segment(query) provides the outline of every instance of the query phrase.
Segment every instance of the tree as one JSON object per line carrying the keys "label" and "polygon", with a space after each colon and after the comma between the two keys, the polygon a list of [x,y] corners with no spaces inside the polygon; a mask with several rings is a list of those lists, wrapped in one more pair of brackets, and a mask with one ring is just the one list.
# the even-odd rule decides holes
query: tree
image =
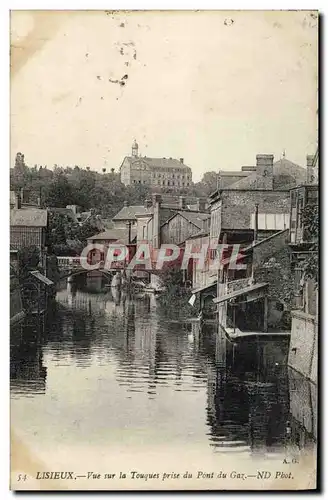
{"label": "tree", "polygon": [[55,245],[66,245],[67,238],[66,234],[67,216],[60,214],[54,213],[50,213],[49,217],[48,234],[48,245],[52,247]]}
{"label": "tree", "polygon": [[18,271],[19,277],[22,282],[27,278],[30,270],[35,270],[38,268],[40,261],[40,254],[39,249],[35,246],[27,246],[21,248],[18,252]]}
{"label": "tree", "polygon": [[55,177],[53,181],[50,185],[46,193],[46,201],[48,206],[59,207],[65,207],[69,204],[71,204],[74,199],[74,192],[71,185],[69,183],[66,176],[63,172],[59,172]]}

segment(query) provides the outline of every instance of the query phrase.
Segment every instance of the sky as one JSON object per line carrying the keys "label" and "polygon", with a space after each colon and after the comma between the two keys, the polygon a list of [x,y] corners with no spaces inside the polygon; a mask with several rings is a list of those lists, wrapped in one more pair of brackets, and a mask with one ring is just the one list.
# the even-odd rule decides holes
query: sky
{"label": "sky", "polygon": [[11,16],[11,167],[17,152],[23,152],[28,165],[87,166],[100,172],[103,167],[118,170],[124,156],[130,154],[132,142],[136,138],[141,156],[184,158],[184,162],[193,169],[193,181],[198,181],[206,171],[238,170],[244,165],[254,165],[258,153],[274,154],[276,161],[285,153],[288,159],[302,166],[306,166],[306,154],[315,154],[317,139],[317,15],[308,11],[182,11],[158,12],[64,11],[14,11]]}

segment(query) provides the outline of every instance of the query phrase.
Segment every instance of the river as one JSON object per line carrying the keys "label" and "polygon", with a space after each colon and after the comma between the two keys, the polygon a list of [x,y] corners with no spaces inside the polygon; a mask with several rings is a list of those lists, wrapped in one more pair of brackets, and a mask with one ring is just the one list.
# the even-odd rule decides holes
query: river
{"label": "river", "polygon": [[101,278],[93,278],[85,282],[65,285],[58,291],[55,305],[40,332],[34,325],[25,325],[19,333],[11,332],[11,424],[14,431],[30,449],[36,450],[41,462],[47,461],[51,450],[51,468],[48,462],[47,471],[60,466],[69,471],[69,457],[80,457],[86,450],[85,463],[94,456],[107,456],[114,450],[123,456],[134,450],[169,454],[179,450],[196,450],[200,463],[208,458],[229,456],[233,455],[269,457],[286,453],[287,449],[300,450],[313,444],[316,431],[315,392],[311,384],[287,369],[288,341],[252,341],[233,346],[216,334],[214,325],[208,325],[200,332],[197,324],[180,320],[173,303],[171,311],[163,310],[155,296],[133,298],[105,289]]}

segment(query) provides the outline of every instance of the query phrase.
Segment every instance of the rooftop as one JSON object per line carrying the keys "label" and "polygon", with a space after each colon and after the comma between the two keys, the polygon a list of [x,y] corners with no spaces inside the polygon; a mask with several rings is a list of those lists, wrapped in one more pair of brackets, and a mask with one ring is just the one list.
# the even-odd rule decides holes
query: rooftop
{"label": "rooftop", "polygon": [[114,216],[112,220],[114,221],[125,220],[136,220],[136,214],[142,215],[147,213],[149,212],[149,208],[147,208],[143,205],[133,205],[129,206],[125,206]]}
{"label": "rooftop", "polygon": [[128,159],[130,163],[132,163],[136,161],[142,161],[146,163],[152,168],[158,168],[158,169],[170,167],[168,168],[186,168],[190,170],[191,172],[191,168],[186,165],[179,160],[178,159],[170,158],[155,158],[143,156],[131,157],[133,156],[127,156],[126,159]]}
{"label": "rooftop", "polygon": [[[110,240],[123,242],[128,243],[128,228],[117,228],[115,229],[110,229],[103,231],[88,238],[88,240]],[[136,234],[135,230],[131,229],[131,241],[135,238]]]}
{"label": "rooftop", "polygon": [[35,208],[36,209],[31,208],[27,209],[10,209],[10,226],[18,226],[39,227],[47,227],[47,217],[48,215],[47,210]]}
{"label": "rooftop", "polygon": [[203,229],[203,222],[210,219],[210,214],[206,213],[197,212],[179,211],[178,213],[190,222],[198,227],[200,228],[198,229]]}

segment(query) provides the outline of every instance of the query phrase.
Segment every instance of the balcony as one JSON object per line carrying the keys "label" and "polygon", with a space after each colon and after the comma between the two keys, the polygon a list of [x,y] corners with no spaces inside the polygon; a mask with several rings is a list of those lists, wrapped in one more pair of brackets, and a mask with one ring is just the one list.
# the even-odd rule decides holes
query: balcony
{"label": "balcony", "polygon": [[290,215],[290,236],[289,243],[292,245],[299,245],[313,243],[315,239],[314,235],[309,232],[304,226],[302,215],[305,207],[313,205],[314,207],[318,206],[318,185],[302,185],[291,190]]}

